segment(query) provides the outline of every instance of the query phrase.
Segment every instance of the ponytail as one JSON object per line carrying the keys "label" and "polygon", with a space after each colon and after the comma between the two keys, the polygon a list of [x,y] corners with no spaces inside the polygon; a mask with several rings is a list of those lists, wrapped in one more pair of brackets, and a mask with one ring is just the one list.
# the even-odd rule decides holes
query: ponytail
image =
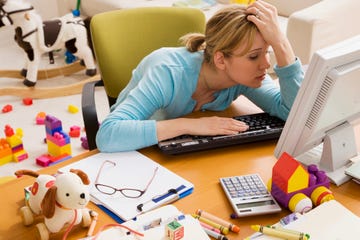
{"label": "ponytail", "polygon": [[186,47],[189,52],[197,52],[197,51],[205,49],[205,38],[204,34],[198,33],[190,33],[181,37],[180,40],[181,44],[182,44]]}

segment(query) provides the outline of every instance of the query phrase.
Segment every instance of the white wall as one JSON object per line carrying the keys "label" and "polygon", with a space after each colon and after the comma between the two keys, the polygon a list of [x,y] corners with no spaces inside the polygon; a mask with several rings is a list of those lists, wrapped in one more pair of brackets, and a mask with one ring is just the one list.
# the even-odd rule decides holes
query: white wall
{"label": "white wall", "polygon": [[58,4],[58,0],[29,0],[29,1],[40,15],[44,19],[42,20],[47,20],[59,16]]}

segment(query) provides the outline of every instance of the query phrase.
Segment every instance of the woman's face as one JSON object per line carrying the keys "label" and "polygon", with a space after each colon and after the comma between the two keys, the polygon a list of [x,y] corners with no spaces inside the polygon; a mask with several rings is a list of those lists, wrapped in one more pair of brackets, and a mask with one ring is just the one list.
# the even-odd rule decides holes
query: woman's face
{"label": "woman's face", "polygon": [[257,33],[253,45],[250,49],[244,56],[239,55],[244,51],[245,46],[241,46],[234,51],[230,57],[225,59],[226,72],[232,85],[242,84],[249,87],[256,88],[260,87],[262,82],[265,78],[267,70],[270,66],[270,59],[268,51],[269,46],[264,40],[260,33]]}

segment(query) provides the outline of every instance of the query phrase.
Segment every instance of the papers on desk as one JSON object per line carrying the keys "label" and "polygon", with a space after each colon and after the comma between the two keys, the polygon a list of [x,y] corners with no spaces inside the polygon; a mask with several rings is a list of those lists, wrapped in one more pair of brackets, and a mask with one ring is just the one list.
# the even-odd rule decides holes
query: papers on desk
{"label": "papers on desk", "polygon": [[[342,240],[357,239],[360,235],[360,218],[353,213],[341,204],[335,200],[331,200],[322,204],[310,211],[302,215],[299,219],[288,224],[284,228],[295,230],[309,234],[311,240],[320,240],[327,239]],[[269,236],[262,235],[259,237],[249,239],[261,240],[278,239],[278,238],[269,237]]]}
{"label": "papers on desk", "polygon": [[352,177],[354,181],[360,184],[360,156],[358,156],[351,159],[353,163],[351,166],[346,169],[345,168],[345,173],[351,177]]}
{"label": "papers on desk", "polygon": [[[69,171],[71,168],[83,170],[87,174],[91,181],[90,192],[92,201],[97,204],[109,213],[115,214],[119,219],[115,218],[118,222],[127,221],[144,212],[149,211],[165,204],[186,196],[193,192],[193,184],[167,169],[145,156],[136,151],[131,152],[111,153],[99,153],[91,156],[60,169],[59,172]],[[98,183],[106,184],[118,189],[125,188],[144,189],[154,174],[154,169],[159,168],[145,193],[140,198],[129,198],[124,196],[118,191],[113,195],[109,195],[99,192],[94,185],[97,174],[102,164],[106,159],[115,162],[115,166],[111,165],[103,167]],[[141,207],[141,212],[138,208],[139,204]]]}
{"label": "papers on desk", "polygon": [[211,240],[202,228],[199,222],[190,215],[183,215],[174,205],[168,205],[138,216],[136,220],[132,220],[128,221],[122,224],[145,235],[143,237],[137,236],[135,238],[135,234],[128,234],[127,230],[123,228],[111,228],[103,232],[99,235],[97,239],[100,240],[114,239],[123,240],[133,240],[137,239],[146,240],[164,240],[168,239],[165,235],[165,225],[172,221],[172,219],[177,218],[181,215],[181,220],[177,220],[184,228],[184,236],[181,240]]}

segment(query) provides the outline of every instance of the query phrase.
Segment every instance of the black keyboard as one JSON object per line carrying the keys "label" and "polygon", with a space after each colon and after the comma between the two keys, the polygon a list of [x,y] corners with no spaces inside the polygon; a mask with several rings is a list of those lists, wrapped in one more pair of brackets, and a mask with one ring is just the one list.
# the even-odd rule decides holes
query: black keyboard
{"label": "black keyboard", "polygon": [[260,113],[256,114],[244,115],[235,117],[233,118],[244,122],[249,125],[249,129],[247,131],[239,133],[235,135],[202,136],[183,135],[170,139],[159,142],[158,146],[162,152],[172,155],[204,150],[241,144],[261,141],[279,138],[285,123],[284,121],[267,113]]}

